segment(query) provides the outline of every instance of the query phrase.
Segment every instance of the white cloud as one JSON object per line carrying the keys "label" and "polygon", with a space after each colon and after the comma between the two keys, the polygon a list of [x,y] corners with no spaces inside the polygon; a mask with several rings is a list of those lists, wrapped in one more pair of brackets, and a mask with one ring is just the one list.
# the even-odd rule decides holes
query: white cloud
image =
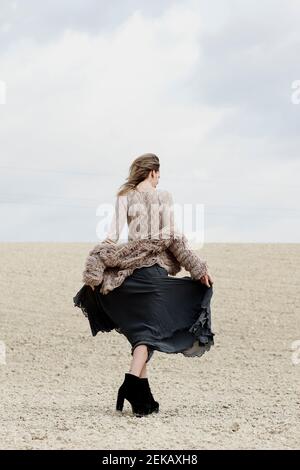
{"label": "white cloud", "polygon": [[[187,1],[172,5],[159,16],[147,17],[140,8],[112,29],[90,33],[65,27],[48,42],[38,43],[33,36],[20,38],[0,55],[1,79],[6,82],[9,90],[9,102],[0,109],[1,166],[16,166],[16,175],[0,169],[1,192],[8,197],[14,192],[24,202],[22,195],[27,194],[27,203],[34,203],[36,196],[58,205],[65,198],[67,205],[73,200],[78,206],[87,199],[88,204],[107,202],[126,177],[131,159],[147,151],[157,153],[161,159],[161,185],[172,190],[175,200],[182,202],[205,203],[208,211],[228,214],[221,228],[216,216],[207,232],[212,241],[249,236],[249,240],[272,235],[261,222],[261,217],[251,219],[252,227],[245,234],[243,217],[233,226],[231,215],[235,205],[246,211],[264,210],[266,221],[268,208],[273,208],[272,231],[281,239],[283,220],[279,210],[288,207],[297,211],[299,162],[298,157],[299,138],[294,131],[288,136],[288,122],[282,135],[272,134],[281,121],[277,121],[283,101],[278,102],[279,109],[264,107],[260,104],[271,74],[264,74],[263,60],[274,49],[272,38],[276,38],[276,61],[273,65],[274,83],[283,63],[290,63],[295,55],[286,56],[284,45],[290,40],[297,41],[298,36],[287,30],[294,23],[285,9],[285,27],[281,26],[279,39],[275,26],[280,20],[280,7],[274,6],[271,26],[263,32],[268,20],[259,19],[257,5],[246,2],[249,22],[245,23],[244,13],[231,2],[216,11],[206,2]],[[248,84],[239,82],[239,77],[247,76],[246,50],[252,54],[252,77],[261,77],[261,90],[256,89],[252,99],[245,96]],[[22,171],[17,167],[63,170],[65,174]],[[60,238],[61,218],[51,225],[51,239]],[[294,125],[296,109],[290,102],[290,81],[287,88],[287,102],[291,110],[290,123]],[[28,211],[28,222],[34,217],[34,227],[38,226],[38,211]],[[24,230],[24,239],[34,236],[29,223]],[[70,174],[74,171],[85,173],[95,171],[95,177]],[[299,225],[290,218],[292,229],[299,233]],[[5,208],[5,216],[9,226],[9,213]],[[5,229],[5,239],[9,239],[9,229]],[[245,30],[237,27],[241,20]],[[41,230],[41,238],[48,235]],[[10,212],[14,218],[14,205]]]}
{"label": "white cloud", "polygon": [[[90,164],[91,168],[108,158],[118,164],[120,155],[129,156],[143,151],[147,146],[162,150],[174,139],[174,148],[192,138],[199,140],[223,115],[222,110],[211,111],[200,105],[187,105],[176,100],[173,94],[168,94],[169,87],[179,87],[182,82],[191,75],[198,59],[197,36],[197,23],[193,26],[187,36],[182,27],[176,28],[178,16],[184,16],[180,9],[175,8],[159,20],[146,19],[138,12],[111,34],[94,36],[74,31],[67,31],[56,41],[47,45],[40,46],[31,41],[25,41],[14,48],[8,56],[1,58],[1,69],[10,88],[11,102],[0,130],[3,139],[10,145],[16,131],[22,143],[22,148],[16,149],[12,158],[19,159],[24,151],[33,165],[39,165],[41,159],[67,167],[85,168]],[[192,13],[186,12],[184,24],[193,20]]]}

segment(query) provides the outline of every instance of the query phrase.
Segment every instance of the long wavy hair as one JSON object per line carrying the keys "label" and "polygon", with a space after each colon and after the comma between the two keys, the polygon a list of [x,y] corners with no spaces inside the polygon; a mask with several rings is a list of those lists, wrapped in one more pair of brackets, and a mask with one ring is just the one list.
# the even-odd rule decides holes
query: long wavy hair
{"label": "long wavy hair", "polygon": [[129,175],[126,179],[125,183],[121,185],[117,193],[117,197],[118,196],[126,194],[129,190],[133,189],[142,181],[149,176],[149,171],[153,170],[158,171],[160,167],[159,157],[154,154],[150,153],[146,153],[136,158],[131,164],[129,170]]}

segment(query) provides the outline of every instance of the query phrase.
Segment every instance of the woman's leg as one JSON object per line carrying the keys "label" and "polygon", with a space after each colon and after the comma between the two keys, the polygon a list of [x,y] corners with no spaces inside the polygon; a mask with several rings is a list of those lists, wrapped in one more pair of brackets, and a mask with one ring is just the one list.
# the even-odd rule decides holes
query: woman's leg
{"label": "woman's leg", "polygon": [[129,373],[133,374],[139,377],[140,377],[141,373],[143,370],[148,357],[148,349],[146,345],[140,344],[142,345],[139,345],[134,348],[133,355],[130,367]]}
{"label": "woman's leg", "polygon": [[141,378],[147,378],[147,363],[145,363],[141,372],[140,377]]}

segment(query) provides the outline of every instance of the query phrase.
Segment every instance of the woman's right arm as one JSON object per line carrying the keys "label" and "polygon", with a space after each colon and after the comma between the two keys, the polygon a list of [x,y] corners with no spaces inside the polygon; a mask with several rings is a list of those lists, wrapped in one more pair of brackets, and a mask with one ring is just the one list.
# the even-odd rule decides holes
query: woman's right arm
{"label": "woman's right arm", "polygon": [[181,266],[183,266],[186,271],[190,272],[192,279],[199,280],[208,274],[208,267],[206,261],[202,260],[189,246],[188,240],[184,234],[181,239],[174,239],[171,244],[168,248],[176,258],[179,262]]}

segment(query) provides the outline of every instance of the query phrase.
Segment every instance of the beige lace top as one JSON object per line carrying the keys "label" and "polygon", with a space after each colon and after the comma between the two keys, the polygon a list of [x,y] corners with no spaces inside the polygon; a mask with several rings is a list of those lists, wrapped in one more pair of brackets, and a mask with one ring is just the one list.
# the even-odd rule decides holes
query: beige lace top
{"label": "beige lace top", "polygon": [[113,243],[117,243],[122,233],[125,224],[127,223],[128,227],[128,241],[144,239],[156,239],[169,238],[171,234],[178,234],[180,237],[180,233],[174,222],[174,211],[172,194],[169,191],[161,189],[156,189],[143,191],[136,189],[132,189],[124,195],[116,197],[114,212],[107,235],[103,242]]}
{"label": "beige lace top", "polygon": [[[124,270],[122,276],[118,270],[114,273],[109,270],[104,283],[103,292],[119,285],[122,279],[128,275],[137,267],[150,266],[156,263],[165,268],[169,274],[176,274],[178,270],[178,264],[191,273],[191,277],[198,280],[207,273],[208,265],[190,247],[186,236],[179,231],[174,220],[174,214],[173,199],[171,193],[166,190],[158,189],[143,191],[132,189],[126,195],[118,196],[115,202],[115,209],[106,238],[97,245],[88,258],[83,278],[84,283],[91,285],[98,285],[102,280],[102,274],[98,275],[99,267],[103,260],[103,254],[100,263],[97,257],[99,253],[99,248],[109,244],[117,247],[124,225],[128,223],[128,242],[133,241],[133,245],[126,247],[127,241],[123,244],[128,251],[127,258],[133,259],[133,268]],[[156,239],[162,240],[157,243],[166,243],[167,248],[154,254]],[[120,253],[116,252],[114,256],[118,259],[119,264],[123,263],[124,247]],[[145,251],[145,258],[138,256],[143,247]],[[147,249],[153,245],[153,251],[147,254]],[[111,262],[111,253],[108,257],[108,262]],[[172,244],[168,243],[171,234]],[[130,262],[126,259],[126,266]],[[136,253],[138,260],[134,259]]]}

